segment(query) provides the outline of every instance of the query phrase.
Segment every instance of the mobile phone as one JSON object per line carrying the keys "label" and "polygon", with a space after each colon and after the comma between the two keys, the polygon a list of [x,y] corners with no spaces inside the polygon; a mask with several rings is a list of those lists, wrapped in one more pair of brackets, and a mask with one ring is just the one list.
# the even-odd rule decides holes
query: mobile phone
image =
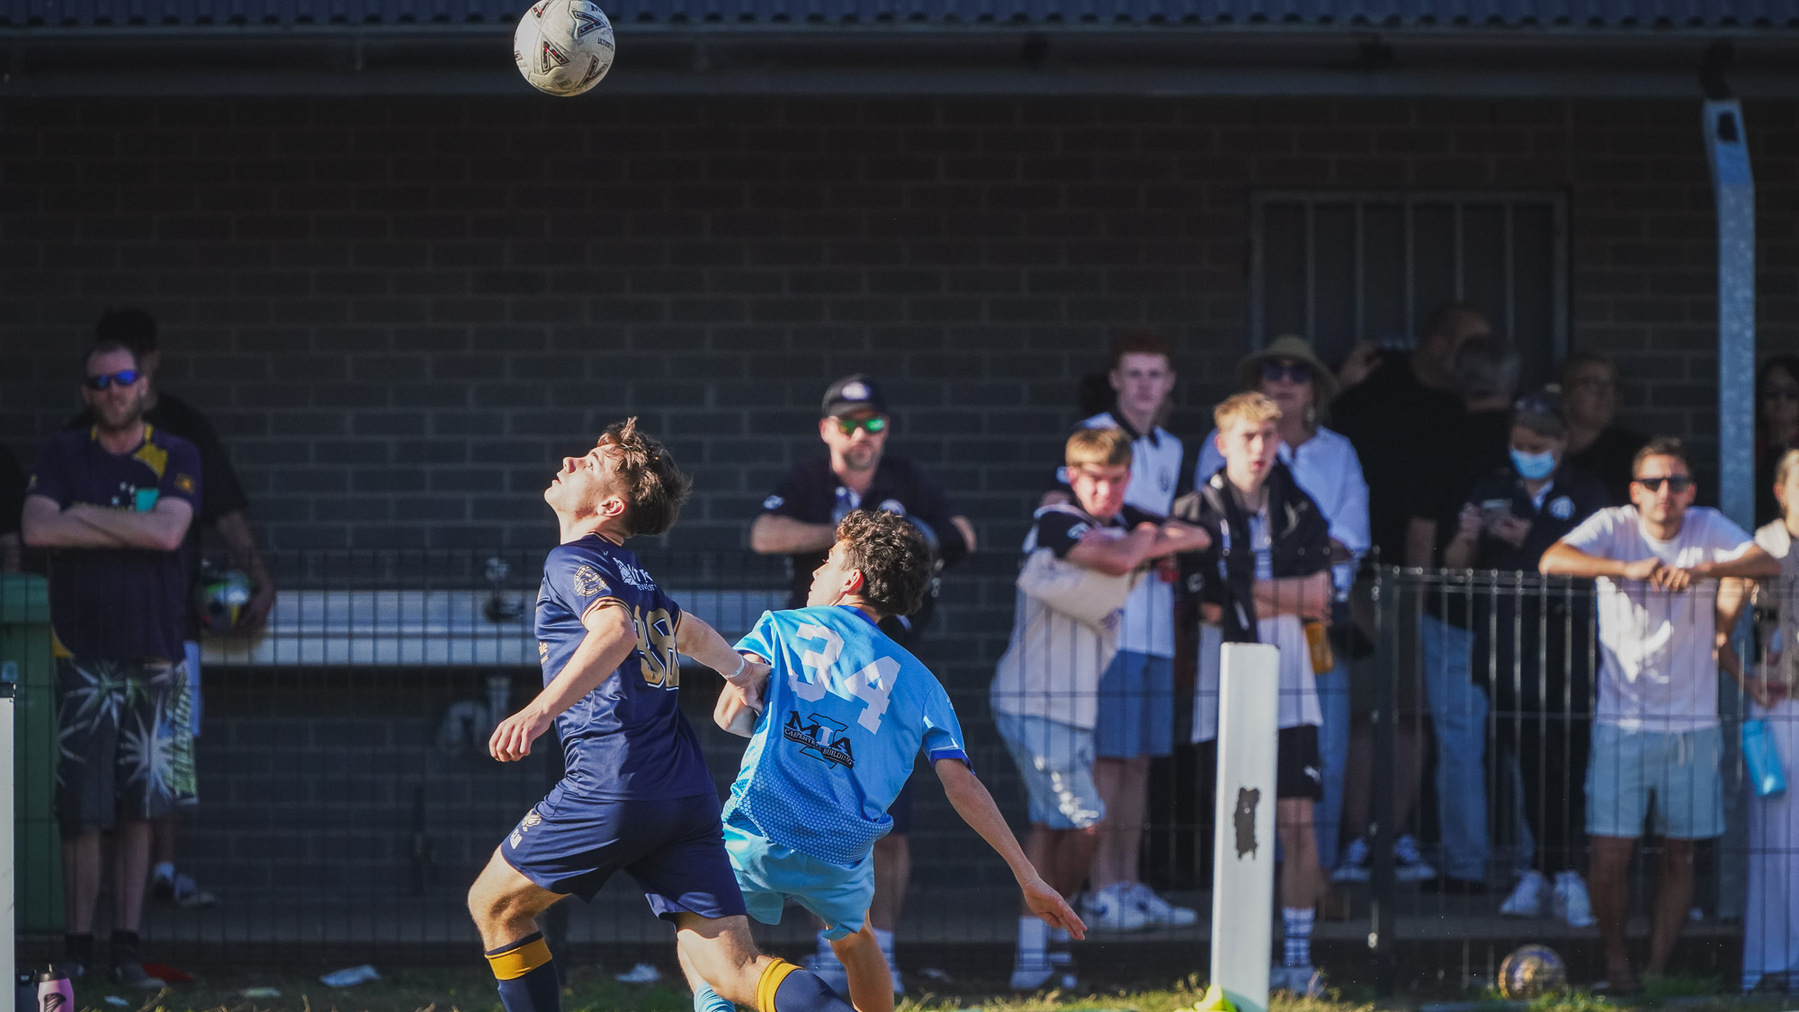
{"label": "mobile phone", "polygon": [[1483,526],[1490,527],[1502,517],[1509,514],[1511,503],[1510,499],[1490,499],[1479,502],[1479,508]]}

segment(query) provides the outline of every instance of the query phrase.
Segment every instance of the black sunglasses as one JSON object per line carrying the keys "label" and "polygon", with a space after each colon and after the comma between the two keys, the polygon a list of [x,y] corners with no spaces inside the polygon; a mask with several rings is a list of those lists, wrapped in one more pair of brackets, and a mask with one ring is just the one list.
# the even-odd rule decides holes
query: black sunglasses
{"label": "black sunglasses", "polygon": [[1306,383],[1312,380],[1312,368],[1305,363],[1296,361],[1283,361],[1275,359],[1267,359],[1261,363],[1261,377],[1266,382],[1278,382],[1284,378],[1296,383]]}
{"label": "black sunglasses", "polygon": [[84,381],[86,387],[96,391],[102,391],[106,390],[115,383],[124,386],[129,386],[134,384],[140,376],[140,371],[133,369],[127,369],[108,374],[103,373],[86,377]]}
{"label": "black sunglasses", "polygon": [[888,420],[883,416],[878,415],[860,420],[844,418],[834,419],[841,433],[847,436],[852,435],[859,427],[872,436],[884,432]]}
{"label": "black sunglasses", "polygon": [[1687,476],[1669,476],[1667,477],[1641,477],[1633,478],[1634,482],[1642,486],[1651,493],[1659,492],[1665,481],[1671,492],[1677,494],[1684,492],[1693,485],[1693,479]]}

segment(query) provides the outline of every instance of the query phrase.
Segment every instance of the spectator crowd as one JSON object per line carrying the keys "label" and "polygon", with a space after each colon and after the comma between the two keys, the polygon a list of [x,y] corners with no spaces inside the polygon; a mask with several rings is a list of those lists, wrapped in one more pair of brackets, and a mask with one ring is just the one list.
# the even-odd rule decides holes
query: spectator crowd
{"label": "spectator crowd", "polygon": [[[1758,375],[1756,535],[1702,505],[1688,448],[1618,426],[1618,367],[1591,353],[1567,357],[1551,384],[1520,391],[1520,355],[1476,307],[1455,303],[1432,313],[1409,348],[1356,347],[1333,369],[1302,336],[1281,335],[1245,358],[1210,431],[1189,443],[1167,428],[1177,376],[1174,350],[1153,331],[1122,332],[1113,341],[1105,401],[1069,434],[1022,543],[1013,629],[990,686],[990,712],[1027,795],[1030,861],[1102,934],[1191,925],[1201,914],[1156,892],[1141,867],[1153,764],[1187,744],[1215,747],[1222,644],[1259,641],[1280,647],[1276,795],[1283,939],[1275,955],[1275,986],[1315,995],[1322,984],[1309,948],[1315,921],[1338,889],[1369,880],[1376,844],[1374,715],[1393,714],[1392,861],[1395,878],[1444,895],[1490,896],[1495,913],[1598,928],[1614,992],[1640,985],[1624,939],[1633,854],[1644,836],[1656,839],[1647,974],[1663,974],[1693,903],[1695,859],[1724,829],[1725,775],[1734,754],[1719,722],[1719,672],[1727,674],[1790,760],[1799,750],[1792,705],[1799,607],[1786,602],[1799,570],[1799,359],[1770,358]],[[153,319],[124,310],[103,317],[78,381],[86,410],[43,446],[28,476],[0,453],[0,563],[16,569],[23,550],[46,549],[62,752],[55,805],[63,837],[68,961],[83,968],[98,959],[93,932],[105,869],[113,870],[110,967],[121,984],[158,987],[141,963],[137,931],[146,897],[199,906],[212,897],[175,867],[177,817],[197,799],[192,743],[202,724],[194,585],[201,579],[200,530],[211,530],[254,590],[240,627],[258,627],[276,600],[229,459],[204,415],[155,386],[160,353]],[[782,477],[749,528],[752,551],[790,558],[796,607],[846,515],[861,508],[899,513],[918,526],[942,572],[976,549],[976,530],[935,475],[887,450],[893,415],[877,377],[855,373],[826,389],[816,430],[825,452]],[[1744,987],[1799,984],[1799,817],[1787,796],[1752,799]],[[893,831],[873,847],[876,890],[868,921],[889,963],[911,869],[909,791],[892,807]],[[1019,916],[1012,986],[1029,991],[1074,972],[1069,937],[1025,910]],[[936,584],[917,613],[884,618],[883,631],[910,649],[927,633]],[[809,967],[831,982],[844,972],[823,929]],[[1406,566],[1397,595],[1376,603],[1381,567]],[[1753,608],[1755,656],[1741,659],[1733,631]]]}

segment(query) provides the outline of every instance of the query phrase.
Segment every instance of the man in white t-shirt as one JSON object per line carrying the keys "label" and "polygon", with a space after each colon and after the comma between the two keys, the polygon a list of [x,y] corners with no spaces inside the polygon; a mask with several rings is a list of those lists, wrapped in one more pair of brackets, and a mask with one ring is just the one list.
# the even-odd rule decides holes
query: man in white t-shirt
{"label": "man in white t-shirt", "polygon": [[[1094,932],[1122,932],[1157,926],[1185,926],[1197,922],[1196,910],[1171,905],[1142,882],[1139,867],[1142,832],[1146,822],[1150,763],[1155,758],[1173,753],[1174,567],[1170,564],[1148,574],[1135,588],[1124,609],[1117,652],[1100,680],[1093,777],[1108,812],[1093,864],[1089,896],[1081,911]],[[1131,472],[1124,503],[1157,518],[1165,517],[1184,483],[1182,441],[1157,424],[1175,383],[1171,349],[1161,334],[1138,329],[1119,334],[1112,343],[1111,386],[1116,395],[1115,409],[1082,420],[1080,428],[1121,428],[1131,440]],[[1059,487],[1044,497],[1043,505],[1067,501],[1067,489]]]}
{"label": "man in white t-shirt", "polygon": [[1629,904],[1628,865],[1644,826],[1663,839],[1646,975],[1662,974],[1691,904],[1693,841],[1720,836],[1724,828],[1720,768],[1723,746],[1716,710],[1718,579],[1777,576],[1779,564],[1751,542],[1749,535],[1715,509],[1693,507],[1695,488],[1685,451],[1678,439],[1654,439],[1635,456],[1630,491],[1633,506],[1601,510],[1550,548],[1539,562],[1543,574],[1596,578],[1601,666],[1591,757],[1586,780],[1587,828],[1592,848],[1589,888],[1614,992],[1630,992],[1638,986],[1625,950],[1624,927]]}

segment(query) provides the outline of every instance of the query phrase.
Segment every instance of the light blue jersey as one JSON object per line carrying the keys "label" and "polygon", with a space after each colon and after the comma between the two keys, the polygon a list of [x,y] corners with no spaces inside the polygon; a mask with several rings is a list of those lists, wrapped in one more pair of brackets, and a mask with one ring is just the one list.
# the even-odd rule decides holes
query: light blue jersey
{"label": "light blue jersey", "polygon": [[858,863],[893,825],[887,810],[910,776],[921,747],[931,761],[948,758],[968,763],[960,727],[946,692],[925,665],[879,630],[874,621],[854,606],[833,606],[766,613],[736,647],[770,659],[773,669],[764,692],[764,705],[723,813],[726,822],[813,857],[846,866]]}

